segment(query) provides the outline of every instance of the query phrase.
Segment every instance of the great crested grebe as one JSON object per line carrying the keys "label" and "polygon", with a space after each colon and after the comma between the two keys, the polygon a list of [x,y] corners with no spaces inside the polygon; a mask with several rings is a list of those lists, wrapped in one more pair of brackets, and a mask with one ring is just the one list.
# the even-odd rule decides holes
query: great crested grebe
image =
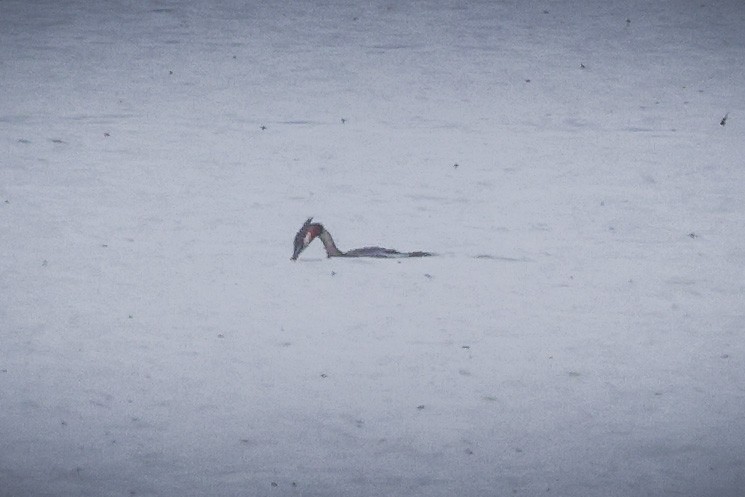
{"label": "great crested grebe", "polygon": [[319,223],[312,223],[312,217],[306,220],[294,238],[294,248],[291,260],[296,260],[302,251],[317,237],[321,239],[328,257],[358,257],[391,258],[421,257],[432,256],[432,253],[418,251],[414,252],[400,252],[393,249],[389,249],[380,247],[366,247],[343,252],[336,246],[330,233]]}

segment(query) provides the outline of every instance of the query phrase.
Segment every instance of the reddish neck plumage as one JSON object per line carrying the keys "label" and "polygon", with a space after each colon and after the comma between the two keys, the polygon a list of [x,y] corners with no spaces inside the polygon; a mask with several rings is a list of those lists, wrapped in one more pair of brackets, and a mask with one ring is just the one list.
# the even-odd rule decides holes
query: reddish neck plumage
{"label": "reddish neck plumage", "polygon": [[319,237],[324,246],[328,257],[333,257],[344,256],[344,253],[338,249],[331,235],[321,224],[316,223],[311,225],[308,230],[308,234],[311,236],[310,241],[316,237]]}

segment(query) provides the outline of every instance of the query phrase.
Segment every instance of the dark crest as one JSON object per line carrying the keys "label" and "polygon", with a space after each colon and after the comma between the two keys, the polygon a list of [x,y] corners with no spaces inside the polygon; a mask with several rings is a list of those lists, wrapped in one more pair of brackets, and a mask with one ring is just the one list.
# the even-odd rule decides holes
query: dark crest
{"label": "dark crest", "polygon": [[304,223],[299,230],[295,236],[294,241],[293,253],[292,260],[296,260],[302,251],[307,247],[310,240],[306,237],[313,218],[309,217]]}

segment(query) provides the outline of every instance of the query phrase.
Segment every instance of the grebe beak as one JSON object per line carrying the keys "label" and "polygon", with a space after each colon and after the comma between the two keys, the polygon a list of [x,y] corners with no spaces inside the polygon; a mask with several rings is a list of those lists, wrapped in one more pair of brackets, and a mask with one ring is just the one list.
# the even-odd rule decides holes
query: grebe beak
{"label": "grebe beak", "polygon": [[296,239],[294,246],[293,257],[292,255],[291,260],[296,260],[302,251],[305,250],[312,240],[312,236],[310,233],[306,233],[304,237]]}
{"label": "grebe beak", "polygon": [[291,258],[292,262],[293,261],[297,260],[298,257],[305,247],[301,246],[295,246],[293,254]]}

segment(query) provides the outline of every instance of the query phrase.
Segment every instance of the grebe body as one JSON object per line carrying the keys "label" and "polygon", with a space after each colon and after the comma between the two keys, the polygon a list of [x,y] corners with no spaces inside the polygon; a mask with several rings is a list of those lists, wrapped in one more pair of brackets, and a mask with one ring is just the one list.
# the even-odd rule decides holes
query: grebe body
{"label": "grebe body", "polygon": [[396,250],[375,246],[359,248],[344,252],[338,249],[331,235],[321,223],[312,223],[312,217],[307,219],[295,236],[293,254],[290,260],[296,260],[300,254],[316,237],[322,241],[328,257],[359,257],[382,258],[396,258],[423,257],[432,256],[432,253],[419,251],[411,252],[400,252]]}

